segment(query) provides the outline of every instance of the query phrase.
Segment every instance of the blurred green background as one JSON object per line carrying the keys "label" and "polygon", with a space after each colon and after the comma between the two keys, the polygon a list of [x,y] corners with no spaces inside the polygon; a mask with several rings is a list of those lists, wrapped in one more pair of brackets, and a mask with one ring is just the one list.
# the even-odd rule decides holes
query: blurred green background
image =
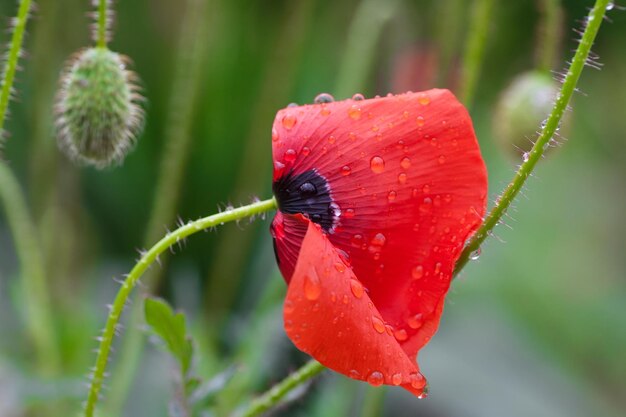
{"label": "blurred green background", "polygon": [[[102,171],[76,166],[58,151],[54,137],[53,106],[60,71],[69,55],[89,44],[88,0],[38,0],[28,31],[9,122],[2,157],[21,181],[42,247],[62,360],[62,372],[41,376],[25,325],[24,296],[19,279],[20,269],[3,207],[0,216],[0,417],[75,415],[86,395],[85,376],[94,361],[95,340],[118,287],[114,280],[131,270],[140,250],[175,226],[176,220],[205,216],[222,207],[249,203],[254,197],[269,198],[271,190],[271,126],[275,112],[291,102],[310,103],[316,94],[327,91],[340,100],[359,92],[369,96],[438,87],[458,89],[460,66],[470,31],[471,3],[459,0],[421,1],[350,0],[346,1],[142,0],[116,2],[117,15],[111,49],[131,57],[145,94],[146,125],[137,146],[121,166]],[[479,260],[472,263],[453,285],[439,333],[420,354],[420,365],[431,386],[430,398],[419,401],[399,389],[376,390],[328,372],[278,412],[285,416],[626,416],[626,149],[624,138],[626,130],[626,12],[613,9],[593,48],[605,66],[601,71],[585,69],[564,134],[564,146],[553,149],[530,180],[506,220],[484,246]],[[281,302],[285,289],[274,262],[267,220],[228,225],[190,238],[143,281],[143,291],[153,290],[188,315],[197,347],[195,374],[207,380],[235,365],[235,373],[221,393],[205,400],[204,415],[223,415],[279,380],[307,359],[293,348],[282,331]],[[512,143],[492,133],[496,121],[498,99],[516,76],[541,66],[543,1],[496,2],[488,22],[486,46],[471,111],[489,172],[492,201],[511,178],[521,159]],[[149,342],[141,355],[117,368],[128,336],[146,333],[141,321],[117,341],[104,403],[113,416],[165,416],[172,393],[173,360]],[[576,33],[592,1],[561,1],[562,19],[556,34],[561,37],[549,67],[560,72],[576,45]],[[17,10],[16,1],[0,0],[1,44],[9,42],[8,23]],[[155,194],[164,211],[155,221]],[[178,165],[166,162],[180,157]]]}

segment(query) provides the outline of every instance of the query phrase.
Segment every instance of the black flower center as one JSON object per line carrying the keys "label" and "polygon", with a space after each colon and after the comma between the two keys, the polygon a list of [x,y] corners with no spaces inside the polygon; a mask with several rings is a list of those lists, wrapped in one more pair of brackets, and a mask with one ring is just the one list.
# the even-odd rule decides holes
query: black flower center
{"label": "black flower center", "polygon": [[334,227],[340,214],[339,206],[333,202],[327,180],[313,169],[297,175],[290,172],[278,179],[273,185],[273,191],[279,206],[280,211],[284,213],[294,214],[301,213],[307,215],[310,220],[320,225],[325,232],[332,233]]}

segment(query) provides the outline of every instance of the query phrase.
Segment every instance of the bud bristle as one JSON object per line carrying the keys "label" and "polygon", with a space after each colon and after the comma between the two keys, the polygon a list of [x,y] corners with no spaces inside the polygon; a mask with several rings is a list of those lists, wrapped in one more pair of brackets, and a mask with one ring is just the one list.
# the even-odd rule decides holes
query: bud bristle
{"label": "bud bristle", "polygon": [[73,160],[100,168],[108,166],[115,162],[121,162],[134,144],[143,124],[143,112],[138,103],[142,98],[134,82],[136,75],[126,69],[128,62],[127,58],[105,48],[89,48],[79,52],[70,59],[60,81],[60,90],[57,97],[56,112],[57,137],[60,148]]}

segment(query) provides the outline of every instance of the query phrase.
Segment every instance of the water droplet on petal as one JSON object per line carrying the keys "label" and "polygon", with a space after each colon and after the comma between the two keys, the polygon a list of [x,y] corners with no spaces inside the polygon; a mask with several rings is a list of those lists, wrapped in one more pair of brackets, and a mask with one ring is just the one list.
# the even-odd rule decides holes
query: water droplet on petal
{"label": "water droplet on petal", "polygon": [[403,169],[408,169],[411,165],[411,161],[408,157],[404,157],[401,161],[400,164]]}
{"label": "water droplet on petal", "polygon": [[321,284],[317,273],[314,268],[310,268],[309,272],[305,275],[304,282],[304,294],[307,299],[312,301],[318,299],[321,293]]}
{"label": "water droplet on petal", "polygon": [[346,218],[352,218],[355,216],[355,212],[354,209],[350,208],[348,208],[343,212],[343,216]]}
{"label": "water droplet on petal", "polygon": [[402,376],[400,373],[396,373],[392,375],[392,383],[393,385],[398,386],[402,384]]}
{"label": "water droplet on petal", "polygon": [[343,273],[345,270],[346,269],[345,264],[344,264],[341,262],[336,262],[334,265],[335,268],[338,272]]}
{"label": "water droplet on petal", "polygon": [[330,103],[334,101],[334,97],[331,95],[327,93],[320,93],[322,94],[318,94],[314,99],[314,104]]}
{"label": "water droplet on petal", "polygon": [[351,242],[352,246],[359,248],[363,245],[363,235],[359,234],[355,234],[351,239]]}
{"label": "water droplet on petal", "polygon": [[361,109],[360,107],[356,105],[352,105],[348,110],[348,114],[351,119],[356,120],[357,120],[361,118]]}
{"label": "water droplet on petal", "polygon": [[407,180],[407,176],[406,173],[400,173],[398,176],[398,183],[401,184],[405,184]]}
{"label": "water droplet on petal", "polygon": [[444,155],[440,155],[438,158],[439,165],[440,164],[444,164],[446,160],[446,157]]}
{"label": "water droplet on petal", "polygon": [[388,194],[388,201],[391,202],[395,201],[395,200],[397,196],[397,192],[392,190]]}
{"label": "water droplet on petal", "polygon": [[418,103],[424,106],[428,105],[431,101],[429,97],[425,94],[421,94],[418,98]]}
{"label": "water droplet on petal", "polygon": [[376,316],[372,316],[372,324],[374,328],[379,334],[383,334],[386,330],[384,322]]}
{"label": "water droplet on petal", "polygon": [[296,158],[296,153],[294,149],[288,149],[284,154],[284,161],[287,162],[293,162]]}
{"label": "water droplet on petal", "polygon": [[367,378],[367,382],[371,385],[375,387],[382,385],[384,381],[384,377],[382,373],[378,371],[373,371],[373,372],[369,374]]}
{"label": "water droplet on petal", "polygon": [[394,332],[394,336],[396,340],[400,342],[405,341],[408,339],[408,335],[405,329],[399,329],[395,331]]}
{"label": "water droplet on petal", "polygon": [[421,279],[423,276],[423,268],[421,265],[417,265],[419,266],[414,267],[411,272],[412,278],[416,280]]}
{"label": "water droplet on petal", "polygon": [[383,159],[379,156],[374,156],[370,161],[370,167],[373,172],[377,174],[379,174],[383,172],[385,167],[385,163]]}
{"label": "water droplet on petal", "polygon": [[293,115],[288,114],[284,116],[283,115],[282,122],[281,120],[283,127],[287,130],[291,130],[295,125],[297,121],[297,118]]}
{"label": "water droplet on petal", "polygon": [[279,140],[279,136],[276,130],[273,127],[272,132],[272,140],[273,142],[277,142]]}
{"label": "water droplet on petal", "polygon": [[364,98],[363,94],[357,93],[352,96],[352,100],[356,101],[360,101],[365,99]]}
{"label": "water droplet on petal", "polygon": [[419,389],[423,387],[424,383],[424,378],[422,374],[420,373],[410,374],[410,382],[412,387],[416,389]]}
{"label": "water droplet on petal", "polygon": [[417,329],[421,327],[423,323],[423,317],[421,313],[419,313],[407,319],[407,323],[411,329]]}
{"label": "water droplet on petal", "polygon": [[341,173],[343,176],[347,176],[351,174],[351,169],[348,165],[344,165],[341,169]]}
{"label": "water droplet on petal", "polygon": [[287,299],[284,303],[284,312],[288,314],[293,312],[295,307],[294,306],[292,301],[288,300]]}
{"label": "water droplet on petal", "polygon": [[308,156],[310,153],[310,148],[306,146],[304,146],[301,151],[301,155],[304,156]]}
{"label": "water droplet on petal", "polygon": [[330,135],[327,140],[329,144],[334,144],[336,141],[336,137],[334,135]]}
{"label": "water droplet on petal", "polygon": [[420,127],[424,126],[425,122],[425,121],[424,117],[420,116],[419,115],[416,119],[416,123],[418,127]]}
{"label": "water droplet on petal", "polygon": [[362,284],[358,281],[354,279],[350,279],[350,284],[351,290],[354,296],[358,299],[362,298],[364,294],[364,288]]}
{"label": "water droplet on petal", "polygon": [[298,103],[292,102],[293,103],[289,103],[287,106],[287,108],[294,108],[299,106]]}

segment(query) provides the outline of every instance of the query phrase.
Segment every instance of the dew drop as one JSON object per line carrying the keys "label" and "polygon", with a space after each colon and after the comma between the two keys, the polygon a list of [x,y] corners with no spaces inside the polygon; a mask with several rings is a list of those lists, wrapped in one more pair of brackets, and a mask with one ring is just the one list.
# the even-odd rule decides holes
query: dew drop
{"label": "dew drop", "polygon": [[290,130],[294,127],[297,121],[297,118],[293,115],[288,114],[288,115],[283,116],[281,123],[285,129]]}
{"label": "dew drop", "polygon": [[423,267],[420,265],[418,265],[412,269],[411,274],[413,279],[417,280],[422,278],[423,276]]}
{"label": "dew drop", "polygon": [[336,137],[334,135],[330,135],[327,140],[329,144],[334,144],[336,141]]}
{"label": "dew drop", "polygon": [[418,116],[416,119],[416,123],[418,127],[420,127],[424,126],[425,122],[425,120],[423,116]]}
{"label": "dew drop", "polygon": [[422,374],[420,373],[410,374],[410,382],[412,387],[416,389],[419,389],[423,387],[424,383],[424,378]]}
{"label": "dew drop", "polygon": [[364,95],[359,93],[357,93],[352,96],[352,100],[357,101],[365,100],[364,99]]}
{"label": "dew drop", "polygon": [[479,246],[479,248],[471,253],[469,257],[470,260],[474,261],[479,259],[481,255],[481,249]]}
{"label": "dew drop", "polygon": [[343,273],[345,270],[346,269],[345,264],[344,264],[341,262],[335,262],[334,266],[337,271],[341,273]]}
{"label": "dew drop", "polygon": [[284,303],[284,312],[288,314],[293,313],[293,312],[295,308],[292,301],[288,300],[287,299]]}
{"label": "dew drop", "polygon": [[417,329],[421,327],[423,323],[423,318],[422,314],[419,313],[407,319],[407,323],[411,329]]}
{"label": "dew drop", "polygon": [[307,299],[312,301],[318,299],[321,293],[321,286],[319,278],[314,268],[311,268],[305,276],[304,281],[304,294]]}
{"label": "dew drop", "polygon": [[607,4],[606,9],[608,11],[609,11],[613,9],[615,5],[614,6],[614,2],[611,1]]}
{"label": "dew drop", "polygon": [[381,233],[377,233],[372,239],[370,243],[370,245],[380,247],[384,246],[384,245],[386,241],[385,235]]}
{"label": "dew drop", "polygon": [[341,169],[341,173],[343,176],[347,176],[351,174],[351,169],[348,165],[344,165]]}
{"label": "dew drop", "polygon": [[358,281],[354,279],[350,279],[350,284],[351,290],[354,296],[358,299],[362,298],[364,294],[364,288],[362,284]]}
{"label": "dew drop", "polygon": [[348,110],[348,114],[351,119],[355,120],[359,120],[361,117],[361,109],[360,107],[356,105],[352,105]]}
{"label": "dew drop", "polygon": [[317,189],[313,183],[309,182],[304,182],[306,183],[301,184],[299,188],[300,195],[305,198],[315,196],[317,193]]}
{"label": "dew drop", "polygon": [[408,335],[405,329],[399,329],[394,332],[394,336],[396,340],[400,342],[405,341],[408,339]]}
{"label": "dew drop", "polygon": [[356,234],[352,236],[351,241],[352,246],[359,248],[363,245],[363,235],[359,234]]}
{"label": "dew drop", "polygon": [[279,140],[279,136],[276,130],[274,129],[272,129],[272,140],[273,142],[277,142]]}
{"label": "dew drop", "polygon": [[441,271],[442,264],[439,262],[438,261],[435,265],[434,273],[437,274],[439,274]]}
{"label": "dew drop", "polygon": [[407,169],[411,166],[411,162],[410,158],[406,157],[405,157],[401,160],[400,164],[403,169]]}
{"label": "dew drop", "polygon": [[367,382],[371,385],[375,387],[381,386],[382,385],[384,381],[384,377],[382,373],[378,371],[374,371],[369,374],[367,378]]}
{"label": "dew drop", "polygon": [[406,173],[400,173],[398,176],[398,183],[401,184],[405,184],[407,180],[407,176]]}
{"label": "dew drop", "polygon": [[287,106],[287,108],[294,108],[299,106],[298,103],[292,102],[293,103],[289,103]]}
{"label": "dew drop", "polygon": [[523,162],[528,162],[530,156],[529,152],[524,152],[522,156]]}
{"label": "dew drop", "polygon": [[284,154],[284,161],[287,162],[293,162],[296,158],[296,153],[294,149],[288,149]]}
{"label": "dew drop", "polygon": [[429,97],[425,94],[421,94],[418,98],[418,103],[424,106],[428,105],[431,101]]}
{"label": "dew drop", "polygon": [[374,156],[370,161],[370,167],[373,173],[379,174],[383,172],[385,167],[385,163],[383,159],[379,156]]}
{"label": "dew drop", "polygon": [[398,386],[402,384],[402,376],[400,373],[396,373],[392,375],[392,383],[393,385]]}
{"label": "dew drop", "polygon": [[397,196],[397,192],[392,190],[388,194],[388,201],[391,202],[395,201],[395,200]]}
{"label": "dew drop", "polygon": [[322,94],[318,94],[314,99],[314,104],[330,103],[334,101],[334,97],[331,95],[327,93],[320,93]]}
{"label": "dew drop", "polygon": [[440,164],[444,164],[446,160],[446,157],[444,155],[440,155],[438,158],[439,165]]}
{"label": "dew drop", "polygon": [[383,321],[377,317],[376,316],[372,316],[372,324],[375,330],[380,334],[386,333],[385,332],[386,329]]}

